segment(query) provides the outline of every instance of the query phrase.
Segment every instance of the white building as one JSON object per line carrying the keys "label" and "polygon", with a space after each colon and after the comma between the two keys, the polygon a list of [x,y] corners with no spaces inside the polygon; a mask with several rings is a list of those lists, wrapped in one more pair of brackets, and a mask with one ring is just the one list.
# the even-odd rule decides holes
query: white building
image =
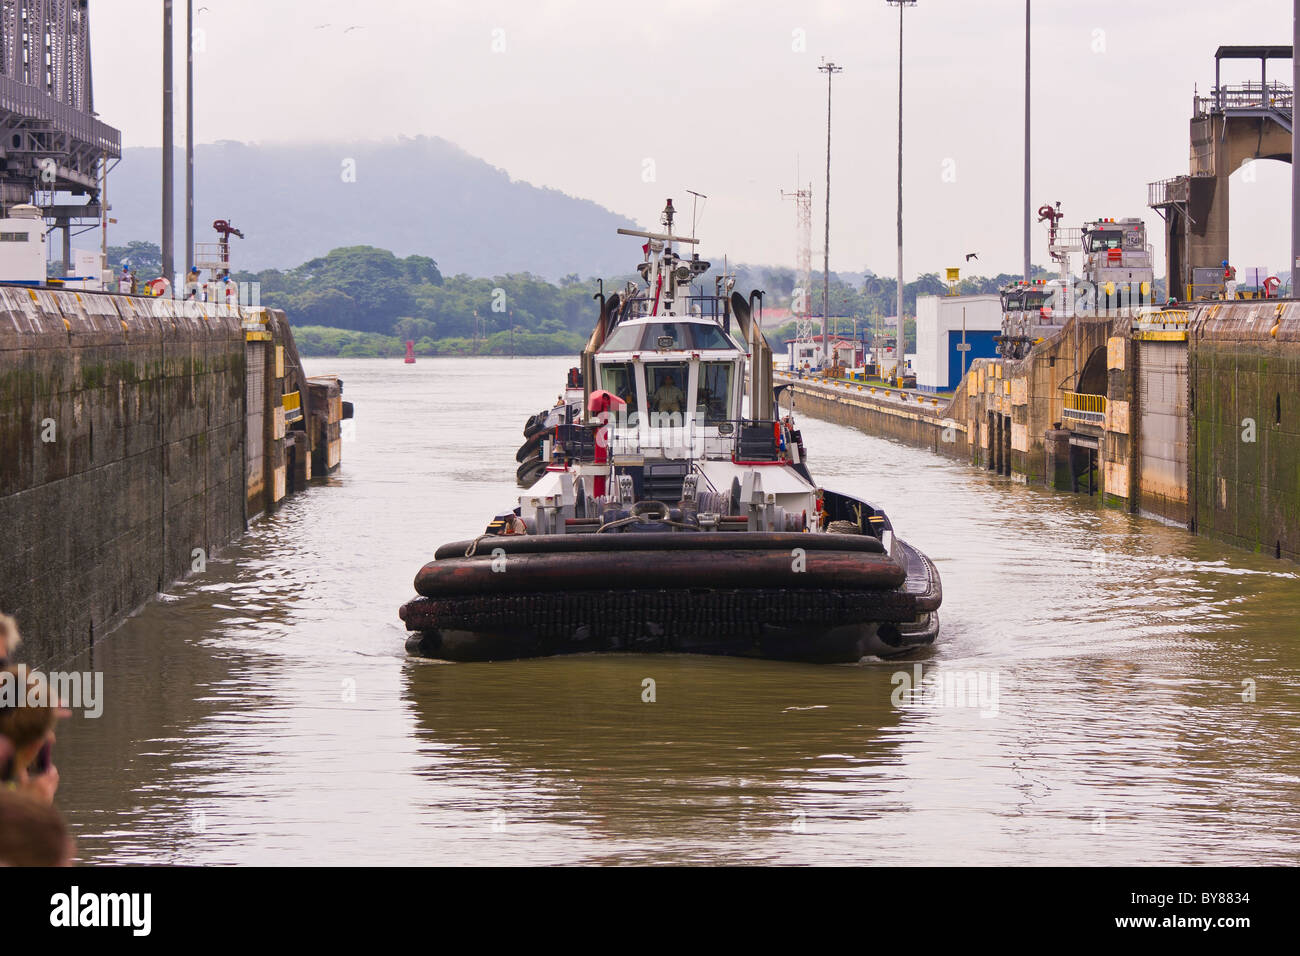
{"label": "white building", "polygon": [[1001,334],[1003,313],[1000,295],[994,294],[961,296],[919,296],[917,300],[917,354],[914,363],[918,388],[927,391],[952,391],[960,383],[963,367],[969,368],[973,358],[997,356],[994,337]]}
{"label": "white building", "polygon": [[[822,365],[822,338],[820,334],[815,334],[808,340],[785,339],[787,368],[793,369],[802,368],[806,363],[810,369],[820,369]],[[840,335],[830,334],[829,338],[832,361],[849,368],[860,367],[864,358],[864,346],[851,335]],[[852,324],[852,319],[840,319],[837,324]]]}
{"label": "white building", "polygon": [[46,250],[45,225],[38,208],[28,204],[19,204],[10,209],[8,218],[0,219],[0,280],[35,285],[43,284],[46,277]]}
{"label": "white building", "polygon": [[[64,288],[92,291],[99,291],[105,288],[105,277],[103,267],[103,258],[98,250],[91,250],[72,248],[73,262],[69,276],[64,279]],[[115,276],[110,272],[107,277],[109,286],[116,292]]]}

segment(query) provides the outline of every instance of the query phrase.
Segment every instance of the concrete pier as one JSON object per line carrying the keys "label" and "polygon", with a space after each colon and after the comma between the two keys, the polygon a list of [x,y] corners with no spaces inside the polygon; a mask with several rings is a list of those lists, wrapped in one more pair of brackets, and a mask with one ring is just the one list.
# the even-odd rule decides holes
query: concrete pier
{"label": "concrete pier", "polygon": [[292,337],[282,312],[101,293],[0,286],[0,589],[0,609],[17,616],[26,638],[26,659],[38,663],[61,659],[90,645],[170,582],[201,570],[209,558],[243,533],[249,521],[286,495],[302,433],[303,461],[311,462],[310,432],[294,432],[289,419],[311,415],[310,390],[292,348]]}

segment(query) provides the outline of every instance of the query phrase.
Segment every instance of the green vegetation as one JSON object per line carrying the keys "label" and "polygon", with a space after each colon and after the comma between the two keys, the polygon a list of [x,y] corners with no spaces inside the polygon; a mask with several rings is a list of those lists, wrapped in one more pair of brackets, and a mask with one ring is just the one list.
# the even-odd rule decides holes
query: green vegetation
{"label": "green vegetation", "polygon": [[108,246],[107,251],[107,259],[109,268],[116,272],[120,272],[124,264],[135,270],[141,281],[146,281],[161,273],[161,250],[157,243],[137,240],[128,242],[127,246]]}
{"label": "green vegetation", "polygon": [[404,341],[414,341],[416,354],[570,354],[580,350],[591,330],[597,309],[592,297],[594,285],[570,274],[558,286],[528,273],[486,278],[459,275],[445,279],[432,258],[414,255],[401,259],[386,250],[360,246],[339,249],[288,271],[270,270],[235,275],[236,280],[259,283],[262,304],[285,310],[293,323],[299,349],[305,355],[388,356],[405,354]]}
{"label": "green vegetation", "polygon": [[[433,259],[415,254],[401,259],[389,251],[369,246],[342,247],[292,269],[237,273],[237,281],[259,283],[262,304],[285,310],[293,324],[301,354],[346,357],[394,357],[404,355],[406,341],[414,341],[417,355],[517,354],[522,355],[573,354],[581,350],[598,314],[593,297],[598,281],[570,274],[556,284],[525,272],[481,279],[463,275],[444,277]],[[833,334],[853,335],[855,318],[858,332],[870,343],[874,326],[884,340],[893,343],[893,326],[883,321],[897,310],[894,279],[867,274],[833,273],[829,284]],[[735,290],[764,289],[767,309],[790,309],[796,289],[793,269],[734,266]],[[935,272],[905,284],[905,349],[915,350],[915,302],[919,295],[947,293],[948,287]],[[990,278],[968,277],[956,287],[962,294],[989,294],[1018,277],[1004,273]],[[791,320],[776,326],[769,321],[766,335],[776,351],[784,351],[783,340],[794,337],[795,325]],[[822,279],[815,273],[809,298],[813,313],[821,313]],[[153,251],[133,242],[130,248],[115,249],[116,261]],[[604,288],[617,290],[631,276],[605,276]],[[714,290],[711,271],[696,282],[697,291]],[[1036,277],[1049,275],[1036,268]]]}
{"label": "green vegetation", "polygon": [[[415,340],[414,351],[417,356],[490,354],[495,355],[542,355],[577,354],[586,342],[586,336],[566,332],[540,333],[516,332],[512,346],[510,332],[498,332],[484,339],[456,337],[435,340],[426,336]],[[366,357],[399,357],[405,355],[405,339],[399,336],[332,328],[323,326],[302,326],[294,325],[294,338],[300,354],[309,356]]]}

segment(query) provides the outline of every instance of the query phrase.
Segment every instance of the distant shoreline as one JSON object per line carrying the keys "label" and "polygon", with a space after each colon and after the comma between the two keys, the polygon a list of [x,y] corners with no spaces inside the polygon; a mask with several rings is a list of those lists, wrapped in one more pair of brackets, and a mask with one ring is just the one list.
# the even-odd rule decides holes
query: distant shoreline
{"label": "distant shoreline", "polygon": [[[535,357],[578,356],[586,344],[587,338],[570,332],[537,333],[515,332],[513,344],[509,333],[499,332],[480,340],[452,337],[437,339],[423,338],[414,342],[415,357]],[[302,357],[377,358],[403,358],[406,353],[405,341],[396,336],[317,325],[292,325],[296,347]],[[766,333],[774,349],[779,348],[785,326]],[[793,325],[787,333],[793,335]]]}
{"label": "distant shoreline", "polygon": [[[414,342],[413,350],[416,357],[444,357],[577,356],[585,344],[585,338],[570,332],[542,333],[516,332],[512,346],[509,333],[498,333],[480,340],[455,337],[435,339],[423,338]],[[407,352],[405,342],[396,336],[323,326],[292,326],[298,353],[303,357],[374,358],[403,358]]]}

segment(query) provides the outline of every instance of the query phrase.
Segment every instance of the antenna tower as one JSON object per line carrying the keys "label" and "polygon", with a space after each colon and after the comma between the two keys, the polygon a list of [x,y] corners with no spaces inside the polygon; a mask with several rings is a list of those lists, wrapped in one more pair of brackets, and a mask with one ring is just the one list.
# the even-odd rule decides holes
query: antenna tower
{"label": "antenna tower", "polygon": [[812,296],[811,283],[811,265],[812,191],[810,183],[808,187],[791,192],[782,191],[783,198],[794,199],[796,204],[796,264],[798,279],[792,306],[792,313],[796,321],[796,339],[800,342],[812,341],[813,327],[810,305]]}

